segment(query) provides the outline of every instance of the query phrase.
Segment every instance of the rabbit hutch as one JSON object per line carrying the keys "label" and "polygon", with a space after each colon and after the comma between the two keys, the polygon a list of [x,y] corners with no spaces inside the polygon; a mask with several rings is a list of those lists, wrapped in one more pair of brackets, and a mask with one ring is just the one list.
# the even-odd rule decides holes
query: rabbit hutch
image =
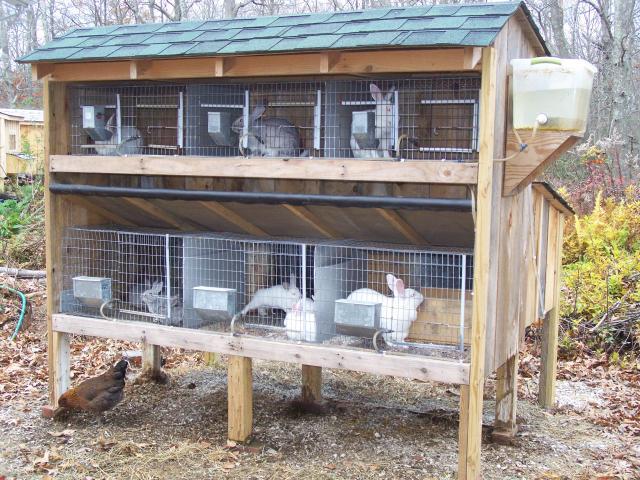
{"label": "rabbit hutch", "polygon": [[[44,80],[47,160],[46,204],[50,375],[51,403],[69,387],[70,336],[75,334],[142,342],[145,367],[159,370],[161,346],[228,354],[229,439],[249,440],[252,430],[252,358],[301,364],[302,396],[319,401],[323,366],[460,385],[459,478],[479,478],[484,379],[497,371],[496,436],[515,433],[517,352],[527,326],[542,319],[544,338],[540,402],[547,407],[553,404],[558,320],[559,271],[563,220],[572,210],[548,185],[534,181],[541,171],[582,137],[590,90],[590,66],[544,57],[549,53],[525,5],[521,3],[444,5],[257,18],[77,28],[21,59],[32,64],[34,77]],[[534,102],[560,92],[560,100]]]}

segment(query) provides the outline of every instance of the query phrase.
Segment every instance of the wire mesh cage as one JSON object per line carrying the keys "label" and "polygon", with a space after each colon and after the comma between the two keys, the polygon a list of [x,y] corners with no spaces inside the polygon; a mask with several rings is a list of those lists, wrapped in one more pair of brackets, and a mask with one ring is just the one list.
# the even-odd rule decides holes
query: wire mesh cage
{"label": "wire mesh cage", "polygon": [[411,353],[466,359],[470,332],[473,255],[467,251],[435,251],[406,247],[347,242],[321,242],[301,240],[259,239],[229,234],[174,234],[71,227],[65,234],[61,312],[79,315],[139,321],[189,328],[198,328],[300,342],[327,343],[355,348],[398,349]]}
{"label": "wire mesh cage", "polygon": [[72,139],[73,153],[109,155],[153,154],[217,156],[358,158],[384,158],[400,160],[439,160],[472,161],[477,159],[480,78],[476,75],[441,76],[433,75],[420,78],[328,79],[313,81],[288,80],[264,82],[160,84],[112,86],[73,86]]}

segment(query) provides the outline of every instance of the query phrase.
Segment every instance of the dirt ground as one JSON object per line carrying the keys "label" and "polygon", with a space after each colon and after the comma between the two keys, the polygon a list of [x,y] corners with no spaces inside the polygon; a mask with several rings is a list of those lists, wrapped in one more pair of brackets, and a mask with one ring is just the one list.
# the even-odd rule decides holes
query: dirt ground
{"label": "dirt ground", "polygon": [[[177,351],[164,352],[170,382],[166,385],[135,382],[139,369],[131,368],[124,401],[105,416],[105,423],[81,413],[60,423],[41,417],[41,408],[46,402],[46,340],[40,286],[36,281],[21,287],[32,292],[33,310],[30,321],[14,343],[7,340],[16,324],[8,321],[0,330],[0,478],[125,479],[212,479],[216,478],[269,479],[454,478],[457,466],[457,428],[459,395],[457,387],[333,370],[324,370],[323,396],[329,401],[326,414],[300,416],[288,404],[300,391],[300,367],[260,361],[254,363],[254,413],[255,439],[250,450],[226,444],[226,373],[224,357],[212,366],[205,366],[199,354]],[[485,436],[482,454],[484,479],[589,479],[640,478],[640,385],[637,367],[622,370],[590,359],[561,363],[558,390],[559,408],[547,413],[535,405],[537,365],[535,344],[529,346],[521,358],[518,413],[519,431],[513,446],[496,445]],[[73,382],[103,371],[125,350],[136,349],[136,345],[77,337],[72,344]],[[493,420],[494,382],[487,383],[484,421],[488,433]]]}

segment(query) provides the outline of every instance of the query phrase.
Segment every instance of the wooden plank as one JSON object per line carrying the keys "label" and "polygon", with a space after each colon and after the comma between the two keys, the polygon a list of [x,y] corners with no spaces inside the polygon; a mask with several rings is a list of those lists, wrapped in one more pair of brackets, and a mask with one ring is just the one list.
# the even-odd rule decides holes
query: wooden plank
{"label": "wooden plank", "polygon": [[145,199],[137,198],[128,198],[121,198],[134,207],[145,212],[152,217],[172,227],[186,231],[193,230],[199,230],[203,228],[201,226],[189,220],[182,218],[180,218],[165,210],[159,207],[150,201]]}
{"label": "wooden plank", "polygon": [[[530,183],[561,155],[570,149],[581,138],[581,134],[575,132],[549,131],[539,130],[533,139],[531,131],[519,131],[522,141],[528,145],[527,149],[505,162],[503,191],[503,195],[512,195]],[[515,136],[514,132],[510,130],[507,134],[507,147],[506,158],[520,151],[520,144]]]}
{"label": "wooden plank", "polygon": [[245,442],[249,440],[252,432],[253,418],[252,360],[243,356],[231,355],[228,359],[228,375],[227,379],[228,397],[228,439],[234,441],[241,442]]}
{"label": "wooden plank", "polygon": [[71,377],[70,376],[70,345],[71,335],[64,333],[53,331],[50,336],[51,352],[50,358],[53,360],[53,370],[52,368],[53,377],[49,387],[52,394],[51,405],[57,409],[59,397],[70,388]]}
{"label": "wooden plank", "polygon": [[497,78],[496,49],[492,47],[485,47],[482,54],[482,80],[480,96],[480,119],[476,230],[474,253],[474,290],[471,335],[471,359],[469,383],[469,409],[467,431],[465,478],[476,479],[481,477],[480,453],[482,430],[482,416],[485,364],[486,328],[488,320],[494,313],[490,298],[493,294],[490,290],[492,266],[495,246],[491,243],[492,225],[496,222],[494,208],[494,129],[496,113],[496,84]]}
{"label": "wooden plank", "polygon": [[161,348],[157,345],[151,344],[145,341],[142,346],[142,363],[143,371],[147,372],[153,378],[158,378],[161,373]]}
{"label": "wooden plank", "polygon": [[558,242],[562,237],[562,233],[558,237],[559,218],[562,214],[553,208],[549,208],[548,215],[548,231],[546,241],[546,273],[544,281],[545,285],[544,312],[547,313],[552,309],[555,303],[555,299],[553,293],[555,289],[556,282],[559,271],[557,267],[557,256],[560,251]]}
{"label": "wooden plank", "polygon": [[[65,207],[62,197],[51,194],[49,187],[52,181],[52,174],[48,166],[52,154],[66,154],[69,143],[69,113],[66,96],[66,85],[61,83],[52,83],[45,81],[43,85],[45,117],[44,145],[45,149],[45,221],[47,285],[47,313],[49,392],[51,404],[55,405],[60,395],[65,392],[60,388],[68,388],[68,383],[59,380],[70,373],[64,371],[65,365],[64,360],[65,348],[57,343],[65,340],[53,333],[52,324],[52,315],[59,312],[59,301],[62,283],[62,251],[60,247],[65,224],[65,219],[64,215]],[[63,371],[58,370],[63,367]]]}
{"label": "wooden plank", "polygon": [[459,424],[458,441],[458,480],[467,480],[467,475],[468,436],[469,412],[469,402],[470,390],[468,385],[461,385],[460,388]]}
{"label": "wooden plank", "polygon": [[375,208],[376,212],[382,217],[395,229],[399,232],[410,242],[415,245],[420,245],[424,246],[428,245],[428,242],[407,222],[397,212],[380,208]]}
{"label": "wooden plank", "polygon": [[324,221],[323,221],[312,212],[305,207],[284,204],[283,207],[305,223],[309,225],[320,234],[328,238],[334,239],[340,237],[340,234],[330,227],[326,225]]}
{"label": "wooden plank", "polygon": [[351,370],[377,374],[410,378],[426,381],[435,381],[456,384],[464,384],[468,382],[469,365],[455,361],[440,360],[426,357],[392,354],[381,355],[372,351],[353,350],[332,346],[295,344],[242,336],[235,336],[203,330],[170,327],[140,322],[104,320],[69,315],[57,314],[52,321],[55,331],[137,342],[146,341],[155,345],[246,356],[259,359],[331,368]]}
{"label": "wooden plank", "polygon": [[217,202],[210,202],[200,201],[199,204],[203,207],[221,217],[249,234],[259,236],[268,236],[268,234],[262,229],[256,226],[229,208]]}
{"label": "wooden plank", "polygon": [[473,61],[475,57],[463,48],[418,49],[408,49],[404,48],[373,51],[337,51],[307,53],[254,55],[219,57],[180,58],[144,60],[144,68],[139,68],[139,62],[133,62],[128,60],[118,61],[39,63],[32,70],[34,76],[38,79],[48,76],[53,81],[97,81],[130,80],[133,76],[138,80],[151,80],[224,77],[264,77],[298,75],[339,74],[359,74],[466,71],[474,69]]}
{"label": "wooden plank", "polygon": [[213,171],[217,177],[252,178],[266,178],[316,180],[361,181],[462,184],[475,184],[477,179],[477,167],[476,163],[415,161],[398,162],[381,160],[343,159],[296,159],[274,158],[149,156],[105,156],[55,155],[51,158],[50,171],[55,172],[138,175],[189,176],[211,176]]}
{"label": "wooden plank", "polygon": [[302,388],[301,397],[304,402],[320,402],[322,399],[321,389],[322,385],[322,369],[323,368],[309,365],[302,365]]}
{"label": "wooden plank", "polygon": [[516,354],[509,358],[506,362],[497,369],[496,384],[496,399],[494,429],[494,434],[499,435],[502,440],[515,436],[517,429],[516,419],[517,397],[517,383],[518,355]]}
{"label": "wooden plank", "polygon": [[552,408],[555,403],[555,397],[557,362],[558,334],[559,322],[559,306],[561,287],[562,249],[562,242],[564,223],[564,215],[560,214],[557,220],[556,234],[557,238],[556,242],[555,267],[556,272],[554,286],[553,290],[549,290],[547,294],[553,292],[553,307],[546,317],[543,324],[542,341],[542,352],[538,399],[539,404],[544,408]]}
{"label": "wooden plank", "polygon": [[91,201],[84,197],[78,196],[64,196],[72,202],[103,217],[107,220],[112,222],[115,224],[125,226],[133,226],[136,224],[128,220],[116,212],[103,207],[94,202]]}

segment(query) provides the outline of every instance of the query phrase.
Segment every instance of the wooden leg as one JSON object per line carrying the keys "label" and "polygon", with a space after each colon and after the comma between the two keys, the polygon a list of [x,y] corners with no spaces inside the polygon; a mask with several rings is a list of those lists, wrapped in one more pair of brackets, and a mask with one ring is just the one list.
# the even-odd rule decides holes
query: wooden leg
{"label": "wooden leg", "polygon": [[228,439],[240,442],[246,442],[250,438],[252,431],[252,424],[253,420],[252,415],[252,362],[251,358],[238,356],[229,356],[228,361]]}
{"label": "wooden leg", "polygon": [[218,357],[216,353],[212,352],[204,352],[203,354],[203,358],[205,365],[212,367],[217,365],[218,363]]}
{"label": "wooden leg", "polygon": [[559,322],[558,308],[554,307],[548,314],[543,323],[542,338],[542,352],[539,382],[538,402],[543,408],[548,409],[552,408],[555,404],[555,396],[557,365],[558,332]]}
{"label": "wooden leg", "polygon": [[302,365],[302,402],[320,402],[322,399],[321,389],[322,385],[322,369],[321,367],[306,365]]}
{"label": "wooden leg", "polygon": [[458,480],[465,480],[467,477],[467,463],[468,441],[469,402],[469,396],[470,390],[468,385],[461,385],[460,390],[460,402],[459,425],[458,463]]}
{"label": "wooden leg", "polygon": [[517,390],[517,379],[518,355],[516,354],[507,360],[497,371],[496,399],[495,418],[493,436],[495,441],[508,443],[514,437],[517,429],[516,422]]}
{"label": "wooden leg", "polygon": [[165,384],[168,380],[168,376],[162,371],[161,358],[161,347],[144,342],[142,348],[142,366],[144,374],[146,375],[145,379],[150,379],[158,383]]}
{"label": "wooden leg", "polygon": [[57,408],[57,402],[60,396],[70,388],[70,343],[71,335],[64,333],[54,331],[52,334],[52,347],[50,353],[52,360],[51,364],[53,367],[52,377],[53,381],[51,388],[52,407]]}

